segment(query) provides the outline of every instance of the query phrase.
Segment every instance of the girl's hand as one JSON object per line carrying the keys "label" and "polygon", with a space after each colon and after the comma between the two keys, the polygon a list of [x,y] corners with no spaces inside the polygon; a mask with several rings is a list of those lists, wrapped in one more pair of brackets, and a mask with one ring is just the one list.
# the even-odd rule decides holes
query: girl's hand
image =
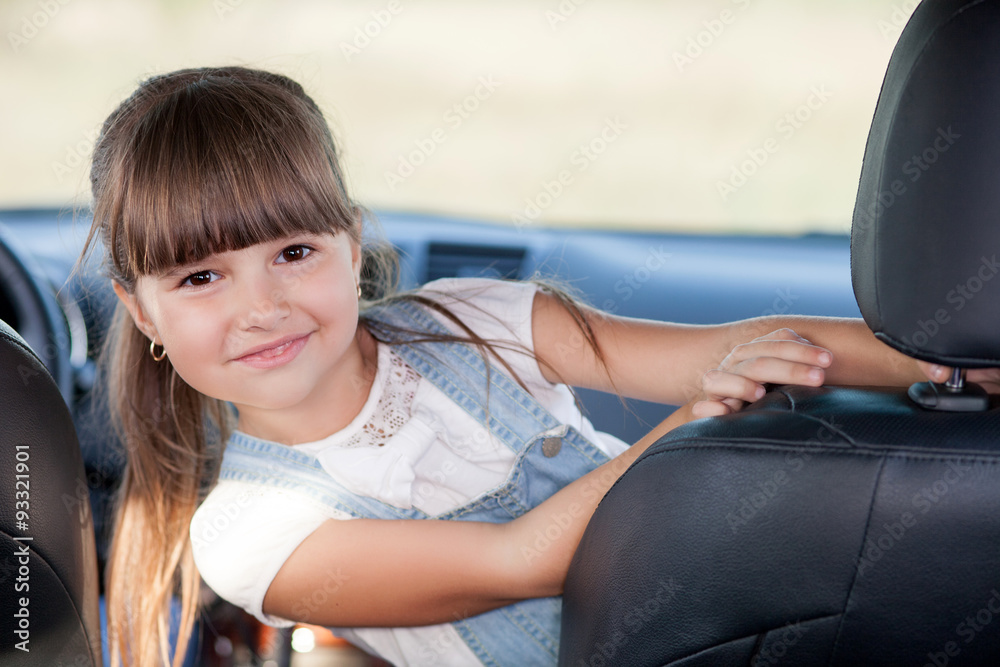
{"label": "girl's hand", "polygon": [[[987,368],[983,369],[969,369],[966,373],[966,379],[970,382],[974,382],[982,386],[989,394],[1000,393],[1000,368]],[[917,360],[917,364],[931,382],[943,383],[947,381],[951,375],[953,368]]]}
{"label": "girl's hand", "polygon": [[724,415],[739,411],[745,405],[762,397],[765,392],[764,383],[822,386],[825,378],[825,370],[834,361],[831,352],[824,348],[816,346],[790,329],[781,329],[735,347],[716,369],[706,372],[702,379],[703,398],[692,405],[692,412],[695,418]]}

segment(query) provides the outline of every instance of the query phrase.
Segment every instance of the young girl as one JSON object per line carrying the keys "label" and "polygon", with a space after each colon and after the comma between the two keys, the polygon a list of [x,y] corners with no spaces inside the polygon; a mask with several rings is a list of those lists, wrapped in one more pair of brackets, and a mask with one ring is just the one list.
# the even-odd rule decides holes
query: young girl
{"label": "young girl", "polygon": [[[342,628],[338,633],[398,665],[553,665],[558,651],[559,599],[568,565],[589,518],[606,490],[638,455],[664,432],[695,417],[727,413],[763,395],[763,383],[895,383],[917,380],[916,366],[877,342],[859,320],[768,318],[721,326],[697,327],[611,317],[581,305],[557,290],[531,283],[457,279],[438,281],[410,294],[391,295],[362,243],[362,212],[347,195],[332,138],[319,109],[297,84],[279,75],[233,67],[181,71],[149,79],[107,119],[95,149],[92,176],[94,224],[87,248],[101,241],[120,306],[108,341],[110,394],[129,457],[120,491],[107,581],[110,640],[116,664],[169,665],[166,612],[170,596],[180,595],[183,612],[174,664],[180,663],[197,610],[200,576],[220,595],[274,625],[303,621]],[[580,412],[568,386],[587,387],[670,404],[686,403],[632,448],[594,429]]]}

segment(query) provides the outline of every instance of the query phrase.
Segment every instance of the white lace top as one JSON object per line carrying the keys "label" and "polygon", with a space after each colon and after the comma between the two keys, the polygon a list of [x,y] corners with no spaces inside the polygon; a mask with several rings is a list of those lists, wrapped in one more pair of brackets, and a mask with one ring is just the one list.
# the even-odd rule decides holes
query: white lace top
{"label": "white lace top", "polygon": [[381,384],[382,391],[374,410],[370,416],[357,432],[352,435],[342,446],[349,447],[359,447],[384,446],[394,434],[402,428],[411,417],[411,406],[421,378],[418,373],[388,347],[379,345],[379,357],[377,365],[380,368],[388,367],[387,375]]}
{"label": "white lace top", "polygon": [[[513,453],[384,345],[379,344],[376,377],[365,405],[349,426],[321,440],[295,446],[315,455],[325,470],[349,490],[404,508],[414,507],[430,514],[439,514],[459,506],[504,481],[515,458]],[[301,541],[326,520],[352,518],[289,490],[225,479],[213,489],[192,520],[191,533],[196,563],[206,583],[220,596],[244,608],[269,625],[287,626],[292,622],[262,613],[263,595],[283,563]],[[519,343],[533,350],[530,326],[535,285],[482,279],[447,279],[428,284],[423,291],[446,306],[482,338]],[[352,629],[337,634],[397,665],[474,665],[479,663],[451,627],[447,624],[415,628]],[[597,432],[578,410],[569,388],[546,381],[532,356],[502,349],[499,354],[515,371],[531,392],[558,420],[571,425],[612,457],[627,447],[615,437]],[[327,572],[317,572],[317,591],[337,580],[335,562]],[[424,660],[428,643],[450,647],[446,653],[435,651],[431,661]],[[311,602],[305,600],[296,620],[308,622]],[[452,322],[441,322],[454,330]]]}

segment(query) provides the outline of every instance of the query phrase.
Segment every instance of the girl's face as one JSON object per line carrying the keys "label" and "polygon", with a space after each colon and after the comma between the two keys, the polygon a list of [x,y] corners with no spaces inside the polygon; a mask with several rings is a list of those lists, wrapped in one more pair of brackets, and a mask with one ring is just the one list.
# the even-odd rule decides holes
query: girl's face
{"label": "girl's face", "polygon": [[177,373],[192,387],[205,395],[233,403],[240,412],[240,422],[279,423],[290,418],[327,414],[345,402],[345,392],[355,396],[365,368],[357,338],[360,248],[346,235],[300,233],[239,250],[216,253],[197,263],[177,267],[164,275],[139,277],[134,294],[128,294],[119,284],[114,287],[143,333],[163,346]]}

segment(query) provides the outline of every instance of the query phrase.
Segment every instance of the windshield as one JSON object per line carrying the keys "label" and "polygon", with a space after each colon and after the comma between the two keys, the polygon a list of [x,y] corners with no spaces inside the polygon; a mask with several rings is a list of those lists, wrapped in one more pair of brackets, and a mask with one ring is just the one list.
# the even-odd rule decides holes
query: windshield
{"label": "windshield", "polygon": [[787,233],[808,231],[847,232],[866,138],[886,62],[915,3],[911,0],[739,0],[654,2],[645,0],[450,1],[280,2],[276,0],[16,0],[0,4],[5,43],[0,50],[0,147],[0,208],[73,205],[87,202],[87,162],[99,124],[144,76],[182,67],[234,63],[280,71],[302,82],[324,109],[340,144],[350,186],[361,203],[373,209],[413,211],[494,221],[523,227],[564,225],[667,230]]}

